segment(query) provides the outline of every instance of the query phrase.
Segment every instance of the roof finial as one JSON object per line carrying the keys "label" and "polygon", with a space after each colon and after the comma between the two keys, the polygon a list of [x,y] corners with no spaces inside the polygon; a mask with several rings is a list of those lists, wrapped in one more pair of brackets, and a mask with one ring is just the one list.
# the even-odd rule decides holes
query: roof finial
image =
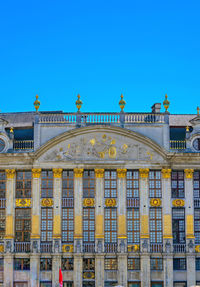
{"label": "roof finial", "polygon": [[82,102],[80,99],[80,94],[78,94],[77,97],[78,99],[76,101],[76,103],[75,103],[78,110],[77,112],[80,112],[80,110],[82,106],[83,103]]}
{"label": "roof finial", "polygon": [[36,100],[34,102],[34,106],[36,110],[37,113],[40,106],[40,101],[38,100],[39,96],[37,94],[36,96]]}
{"label": "roof finial", "polygon": [[166,93],[165,95],[165,100],[163,101],[163,105],[165,109],[165,112],[168,113],[168,110],[170,103],[168,100],[168,97]]}
{"label": "roof finial", "polygon": [[126,103],[124,99],[122,98],[124,97],[122,93],[121,96],[121,100],[119,101],[119,105],[121,109],[121,112],[124,112],[124,110]]}
{"label": "roof finial", "polygon": [[200,109],[198,105],[197,107],[197,115],[199,115],[199,114]]}

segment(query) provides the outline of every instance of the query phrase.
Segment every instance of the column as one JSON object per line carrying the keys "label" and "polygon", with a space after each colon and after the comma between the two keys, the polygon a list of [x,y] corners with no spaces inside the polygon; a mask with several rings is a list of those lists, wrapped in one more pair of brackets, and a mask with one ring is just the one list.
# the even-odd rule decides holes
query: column
{"label": "column", "polygon": [[188,286],[192,286],[196,285],[196,281],[195,274],[196,274],[195,269],[195,263],[194,242],[194,219],[193,190],[193,169],[185,169],[185,198],[185,207],[186,227],[186,249],[187,255],[186,253],[187,259],[187,282]]}
{"label": "column", "polygon": [[118,250],[120,253],[118,256],[118,284],[123,286],[126,287],[127,285],[127,252],[126,254],[127,248],[127,242],[126,221],[126,174],[127,170],[125,169],[117,169],[118,180],[117,181],[118,204]]}
{"label": "column", "polygon": [[56,169],[55,167],[53,170],[53,175],[54,179],[53,184],[53,195],[54,199],[53,212],[54,216],[53,225],[53,249],[55,253],[57,253],[61,251],[61,214],[62,208],[61,208],[62,188],[62,169],[60,168]]}
{"label": "column", "polygon": [[39,287],[40,285],[40,257],[39,253],[32,253],[30,256],[30,275],[31,273],[30,280],[30,287]]}
{"label": "column", "polygon": [[59,269],[61,266],[61,257],[57,254],[53,254],[52,259],[52,287],[56,287],[59,286]]}
{"label": "column", "polygon": [[100,286],[104,286],[104,256],[102,255],[104,248],[104,169],[95,169],[96,183],[96,187],[95,208],[95,239],[96,253],[97,251],[95,258],[95,286],[100,287]]}
{"label": "column", "polygon": [[140,177],[140,220],[141,222],[140,227],[140,231],[141,245],[140,249],[142,253],[141,254],[141,287],[145,287],[150,286],[150,257],[148,253],[149,247],[149,206],[148,185],[148,181],[149,171],[148,167],[143,169],[139,169]]}
{"label": "column", "polygon": [[82,277],[83,271],[82,260],[82,256],[79,252],[79,254],[75,253],[74,256],[74,287],[81,287],[82,285]]}
{"label": "column", "polygon": [[162,169],[162,203],[163,209],[162,207],[163,213],[163,249],[164,251],[163,262],[164,270],[163,268],[164,274],[164,285],[167,287],[173,287],[173,246],[172,225],[172,221],[171,200],[171,169],[164,168],[166,169]]}
{"label": "column", "polygon": [[13,287],[14,276],[13,275],[13,264],[14,266],[13,258],[13,254],[5,254],[4,257],[4,285],[2,286],[7,287]]}

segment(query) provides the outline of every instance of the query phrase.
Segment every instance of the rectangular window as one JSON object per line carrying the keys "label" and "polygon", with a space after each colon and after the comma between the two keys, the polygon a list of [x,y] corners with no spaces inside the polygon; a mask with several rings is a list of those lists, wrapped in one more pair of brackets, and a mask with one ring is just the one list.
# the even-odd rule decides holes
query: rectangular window
{"label": "rectangular window", "polygon": [[172,193],[172,198],[184,198],[185,194],[184,193],[184,171],[172,171],[171,177]]}
{"label": "rectangular window", "polygon": [[93,281],[84,281],[82,285],[84,287],[95,287],[95,282]]}
{"label": "rectangular window", "polygon": [[14,287],[28,287],[28,282],[14,282]]}
{"label": "rectangular window", "polygon": [[104,263],[105,265],[105,270],[116,270],[118,269],[118,265],[117,260],[116,258],[106,258]]}
{"label": "rectangular window", "polygon": [[41,175],[41,197],[44,198],[52,198],[53,196],[53,172],[50,170],[42,170]]}
{"label": "rectangular window", "polygon": [[28,242],[30,241],[31,225],[31,209],[29,208],[25,208],[21,209],[17,208],[16,210],[15,208],[15,241],[18,242]]}
{"label": "rectangular window", "polygon": [[83,258],[83,271],[94,271],[95,269],[95,259],[93,258]]}
{"label": "rectangular window", "polygon": [[150,260],[150,264],[151,270],[156,270],[160,271],[158,270],[163,270],[163,262],[162,258],[151,258]]}
{"label": "rectangular window", "polygon": [[150,217],[149,221],[150,229],[150,242],[153,243],[162,243],[162,209],[160,208],[150,208],[149,213],[150,211]]}
{"label": "rectangular window", "polygon": [[4,238],[5,232],[5,209],[0,209],[0,240],[1,242]]}
{"label": "rectangular window", "polygon": [[6,173],[4,171],[0,171],[0,198],[5,199],[6,185]]}
{"label": "rectangular window", "polygon": [[50,258],[41,258],[40,261],[40,271],[51,271],[52,269],[52,259]]}
{"label": "rectangular window", "polygon": [[62,179],[62,194],[63,198],[73,198],[74,196],[74,175],[73,170],[63,170]]}
{"label": "rectangular window", "polygon": [[105,208],[105,243],[116,243],[117,241],[117,212],[116,208]]}
{"label": "rectangular window", "polygon": [[73,262],[74,262],[73,258],[62,258],[62,270],[64,271],[68,270],[67,271],[71,270],[69,271],[73,270]]}
{"label": "rectangular window", "polygon": [[40,287],[52,287],[52,282],[43,281],[43,283],[41,280],[40,285]]}
{"label": "rectangular window", "polygon": [[140,282],[130,282],[132,283],[128,283],[128,287],[140,287]]}
{"label": "rectangular window", "polygon": [[94,170],[84,170],[83,175],[83,198],[94,198],[95,196],[95,175]]}
{"label": "rectangular window", "polygon": [[52,241],[53,223],[53,209],[51,208],[42,208],[41,211],[41,241],[46,242]]}
{"label": "rectangular window", "polygon": [[194,198],[200,198],[200,171],[195,171],[193,175],[193,186],[194,192],[193,190]]}
{"label": "rectangular window", "polygon": [[163,287],[163,282],[159,282],[155,281],[156,282],[151,282],[151,287]]}
{"label": "rectangular window", "polygon": [[195,242],[196,244],[200,244],[200,208],[195,208],[194,211],[194,228],[195,238]]}
{"label": "rectangular window", "polygon": [[127,198],[139,198],[139,171],[129,170],[127,172]]}
{"label": "rectangular window", "polygon": [[4,259],[2,258],[0,258],[0,272],[4,271]]}
{"label": "rectangular window", "polygon": [[173,261],[173,270],[186,270],[186,259],[184,258],[174,258]]}
{"label": "rectangular window", "polygon": [[150,171],[149,174],[149,197],[152,198],[160,198],[162,197],[161,182],[161,171]]}
{"label": "rectangular window", "polygon": [[185,244],[185,212],[184,208],[173,208],[172,211],[172,223],[173,239],[173,243],[176,244]]}
{"label": "rectangular window", "polygon": [[73,282],[67,281],[68,282],[64,281],[63,283],[63,287],[73,287]]}
{"label": "rectangular window", "polygon": [[116,198],[117,196],[117,175],[116,171],[105,171],[105,176],[104,180],[105,186],[104,185],[105,194],[105,198]]}
{"label": "rectangular window", "polygon": [[93,208],[83,208],[83,241],[86,242],[94,242],[95,240],[95,209]]}
{"label": "rectangular window", "polygon": [[128,258],[128,270],[140,270],[140,258]]}
{"label": "rectangular window", "polygon": [[73,208],[62,208],[62,241],[65,242],[69,242],[69,243],[73,242],[74,224],[74,212]]}
{"label": "rectangular window", "polygon": [[26,258],[14,258],[14,270],[19,271],[30,270],[30,259]]}
{"label": "rectangular window", "polygon": [[186,287],[187,285],[187,283],[182,281],[183,282],[174,282],[173,286],[176,287]]}
{"label": "rectangular window", "polygon": [[16,198],[31,198],[31,189],[32,179],[32,175],[31,171],[17,171],[16,176]]}
{"label": "rectangular window", "polygon": [[139,208],[128,208],[127,211],[127,236],[128,244],[139,243],[140,241],[140,217]]}
{"label": "rectangular window", "polygon": [[200,269],[200,258],[196,258],[196,270],[199,271]]}

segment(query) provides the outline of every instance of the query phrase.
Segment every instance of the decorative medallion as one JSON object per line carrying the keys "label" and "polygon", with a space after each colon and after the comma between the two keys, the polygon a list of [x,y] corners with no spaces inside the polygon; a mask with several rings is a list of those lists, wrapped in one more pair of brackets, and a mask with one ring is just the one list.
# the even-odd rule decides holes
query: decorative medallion
{"label": "decorative medallion", "polygon": [[192,179],[193,178],[193,174],[194,170],[192,169],[186,169],[184,170],[185,174],[185,177],[188,179]]}
{"label": "decorative medallion", "polygon": [[199,253],[200,251],[200,245],[196,245],[195,248],[195,252]]}
{"label": "decorative medallion", "polygon": [[152,198],[150,201],[150,205],[156,207],[157,207],[161,206],[161,202],[162,204],[161,199],[157,198]]}
{"label": "decorative medallion", "polygon": [[139,251],[140,247],[139,244],[134,244],[136,245],[128,245],[128,252],[135,252]]}
{"label": "decorative medallion", "polygon": [[109,157],[109,158],[113,158],[111,159],[116,158],[117,152],[117,150],[115,146],[111,146],[108,151]]}
{"label": "decorative medallion", "polygon": [[2,245],[4,244],[0,245],[0,253],[3,253],[4,251],[4,245]]}
{"label": "decorative medallion", "polygon": [[44,198],[43,200],[42,198],[41,205],[44,207],[49,207],[53,206],[53,199],[49,198]]}
{"label": "decorative medallion", "polygon": [[86,207],[93,207],[94,205],[94,198],[85,198],[83,201],[83,206]]}
{"label": "decorative medallion", "polygon": [[28,199],[24,198],[22,199],[16,199],[16,207],[30,207],[31,205],[31,199]]}
{"label": "decorative medallion", "polygon": [[116,199],[112,198],[107,198],[105,201],[106,208],[107,207],[112,207],[116,206]]}
{"label": "decorative medallion", "polygon": [[162,177],[165,178],[171,178],[171,169],[162,169]]}
{"label": "decorative medallion", "polygon": [[65,252],[73,252],[73,245],[67,244],[66,244],[62,246],[62,251]]}
{"label": "decorative medallion", "polygon": [[15,169],[6,169],[6,173],[7,179],[13,179],[15,175]]}
{"label": "decorative medallion", "polygon": [[41,174],[41,168],[36,169],[38,168],[33,168],[32,171],[32,177],[35,178],[40,178]]}
{"label": "decorative medallion", "polygon": [[143,178],[148,178],[149,173],[149,169],[147,168],[143,169],[139,169],[140,177]]}
{"label": "decorative medallion", "polygon": [[83,169],[81,169],[75,168],[74,171],[74,176],[80,178],[83,176]]}
{"label": "decorative medallion", "polygon": [[104,169],[95,169],[95,172],[96,178],[103,178],[104,176]]}
{"label": "decorative medallion", "polygon": [[117,172],[118,178],[125,178],[126,177],[127,169],[117,169]]}
{"label": "decorative medallion", "polygon": [[95,276],[94,272],[84,272],[83,274],[83,278],[86,279],[94,279],[95,277]]}
{"label": "decorative medallion", "polygon": [[185,205],[185,201],[181,199],[176,199],[172,201],[173,206],[178,207],[183,207]]}

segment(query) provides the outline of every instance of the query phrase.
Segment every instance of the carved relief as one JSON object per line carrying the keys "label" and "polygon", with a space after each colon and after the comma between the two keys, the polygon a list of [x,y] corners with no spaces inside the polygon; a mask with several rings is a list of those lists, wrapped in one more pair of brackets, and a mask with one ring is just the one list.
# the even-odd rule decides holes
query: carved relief
{"label": "carved relief", "polygon": [[157,207],[161,206],[161,199],[157,198],[152,198],[150,201],[150,205],[154,207]]}
{"label": "carved relief", "polygon": [[94,205],[94,198],[85,198],[83,201],[83,206],[86,207],[93,207]]}
{"label": "carved relief", "polygon": [[183,207],[185,205],[185,201],[181,199],[176,199],[172,201],[172,205],[176,207]]}
{"label": "carved relief", "polygon": [[53,199],[49,198],[44,198],[43,200],[42,198],[41,205],[44,207],[49,207],[53,206]]}
{"label": "carved relief", "polygon": [[105,203],[106,207],[112,207],[116,206],[116,199],[112,198],[109,198],[105,200]]}
{"label": "carved relief", "polygon": [[40,178],[41,174],[41,168],[37,169],[36,168],[32,169],[32,177],[35,178]]}
{"label": "carved relief", "polygon": [[30,207],[31,205],[31,199],[28,199],[24,198],[22,199],[16,199],[16,207]]}

